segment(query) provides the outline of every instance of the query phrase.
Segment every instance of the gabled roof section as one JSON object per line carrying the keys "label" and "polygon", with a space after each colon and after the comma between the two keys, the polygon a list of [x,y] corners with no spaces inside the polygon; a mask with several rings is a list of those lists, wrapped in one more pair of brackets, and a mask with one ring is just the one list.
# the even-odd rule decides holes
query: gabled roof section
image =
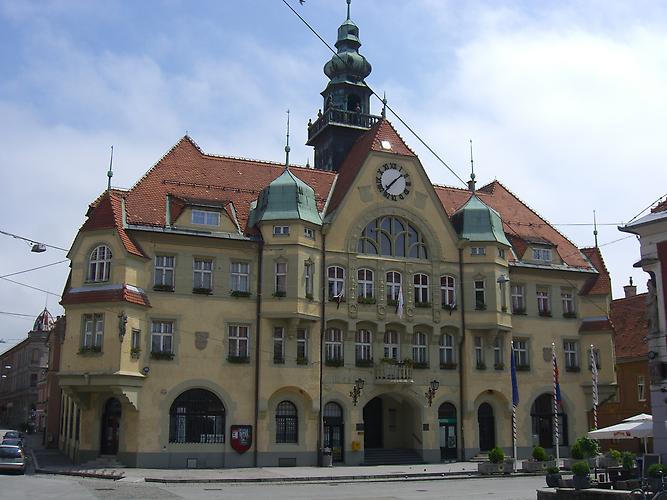
{"label": "gabled roof section", "polygon": [[[328,208],[328,212],[335,211],[352,185],[361,167],[371,151],[400,155],[401,156],[416,157],[415,153],[409,148],[389,121],[383,118],[377,122],[374,126],[358,138],[345,159],[339,170],[339,174]],[[390,145],[390,149],[383,148],[383,140]]]}
{"label": "gabled roof section", "polygon": [[631,297],[613,300],[610,309],[610,318],[613,324],[615,352],[617,360],[621,360],[624,358],[646,358],[648,351],[648,347],[644,340],[648,333],[646,317],[646,300],[647,294],[643,293]]}
{"label": "gabled roof section", "polygon": [[115,229],[117,232],[126,251],[134,255],[145,257],[144,253],[136,242],[129,236],[125,230],[123,222],[122,205],[125,192],[117,189],[112,189],[106,191],[91,204],[86,214],[88,218],[81,227],[80,232],[108,229]]}
{"label": "gabled roof section", "polygon": [[580,295],[611,295],[611,279],[605,264],[601,253],[598,247],[592,247],[590,248],[582,248],[581,251],[589,260],[598,272],[598,274],[587,279],[586,282],[580,291]]}
{"label": "gabled roof section", "polygon": [[[284,164],[206,154],[186,135],[160,159],[126,194],[126,218],[128,224],[164,227],[166,223],[166,202],[167,194],[184,199],[204,199],[211,203],[219,203],[232,202],[241,229],[247,234],[251,232],[247,225],[251,205],[259,196],[260,192],[284,172]],[[291,172],[314,190],[317,207],[319,211],[323,210],[336,175],[335,173],[294,166],[290,166]]]}

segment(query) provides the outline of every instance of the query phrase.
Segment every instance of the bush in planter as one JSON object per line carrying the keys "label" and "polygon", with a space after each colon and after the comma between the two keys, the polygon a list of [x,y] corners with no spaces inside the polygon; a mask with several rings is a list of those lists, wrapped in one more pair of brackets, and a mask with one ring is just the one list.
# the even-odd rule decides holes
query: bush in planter
{"label": "bush in planter", "polygon": [[580,461],[572,464],[573,480],[573,485],[575,489],[584,489],[590,487],[590,467],[587,461]]}
{"label": "bush in planter", "polygon": [[635,454],[631,452],[625,451],[621,453],[621,465],[624,471],[629,472],[633,470],[635,466]]}
{"label": "bush in planter", "polygon": [[547,486],[552,487],[558,487],[561,478],[560,469],[556,466],[551,466],[546,469],[546,473],[547,473],[545,477]]}
{"label": "bush in planter", "polygon": [[613,459],[613,460],[620,461],[621,457],[621,452],[617,450],[613,449],[609,449],[608,452],[609,457]]}
{"label": "bush in planter", "polygon": [[575,444],[579,443],[580,448],[584,458],[593,458],[597,456],[600,451],[599,442],[586,436],[581,436],[576,440]]}
{"label": "bush in planter", "polygon": [[543,447],[539,446],[537,446],[533,448],[532,455],[533,459],[537,461],[546,461],[548,458],[547,454]]}
{"label": "bush in planter", "polygon": [[503,463],[505,455],[502,449],[498,447],[496,447],[491,450],[490,450],[488,455],[490,463],[498,464]]}
{"label": "bush in planter", "polygon": [[580,444],[577,439],[570,449],[570,454],[572,458],[578,460],[582,460],[584,457]]}
{"label": "bush in planter", "polygon": [[657,463],[649,466],[647,473],[649,477],[654,478],[658,478],[662,477],[665,472],[665,466],[666,465]]}

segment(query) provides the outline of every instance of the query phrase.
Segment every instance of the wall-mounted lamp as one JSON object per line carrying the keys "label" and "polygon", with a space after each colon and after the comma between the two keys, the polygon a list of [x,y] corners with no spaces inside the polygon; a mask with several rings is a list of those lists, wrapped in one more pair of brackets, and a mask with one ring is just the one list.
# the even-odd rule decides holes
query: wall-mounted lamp
{"label": "wall-mounted lamp", "polygon": [[503,274],[498,277],[497,280],[496,280],[499,285],[502,285],[509,282],[511,280],[507,276]]}
{"label": "wall-mounted lamp", "polygon": [[430,382],[429,387],[426,393],[425,394],[429,407],[432,406],[432,402],[437,391],[439,387],[439,381],[434,379]]}
{"label": "wall-mounted lamp", "polygon": [[354,407],[355,406],[356,406],[362,389],[363,389],[365,382],[363,379],[359,378],[355,381],[355,384],[350,392],[350,396],[352,399]]}

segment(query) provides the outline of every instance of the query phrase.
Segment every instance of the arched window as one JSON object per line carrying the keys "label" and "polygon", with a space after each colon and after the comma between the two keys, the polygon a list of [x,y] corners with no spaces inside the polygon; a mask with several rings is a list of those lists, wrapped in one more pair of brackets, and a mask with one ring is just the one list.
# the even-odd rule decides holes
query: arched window
{"label": "arched window", "polygon": [[357,294],[358,298],[371,299],[374,297],[374,280],[373,271],[369,269],[358,269],[358,281]]}
{"label": "arched window", "polygon": [[394,271],[390,271],[386,273],[386,280],[387,300],[389,305],[393,305],[397,302],[401,285],[401,273]]}
{"label": "arched window", "polygon": [[442,308],[453,308],[456,304],[456,297],[455,278],[449,275],[441,276],[441,292]]}
{"label": "arched window", "polygon": [[333,298],[343,297],[344,292],[345,276],[345,269],[339,266],[328,266],[328,291],[329,299],[335,299]]}
{"label": "arched window", "polygon": [[[532,434],[538,436],[539,446],[546,448],[552,448],[554,444],[554,437],[553,418],[554,414],[553,397],[552,393],[546,393],[541,395],[536,399],[531,408],[532,430]],[[568,446],[568,425],[567,414],[563,411],[562,405],[558,413],[559,429],[559,441],[560,445]]]}
{"label": "arched window", "polygon": [[106,245],[100,245],[93,250],[89,256],[88,281],[99,282],[108,281],[110,273],[110,267],[112,256],[111,250]]}
{"label": "arched window", "polygon": [[428,259],[427,249],[422,235],[414,226],[400,218],[392,216],[386,216],[371,221],[363,231],[358,243],[358,253],[363,254],[377,255],[418,259]]}
{"label": "arched window", "polygon": [[430,300],[429,293],[429,279],[428,275],[420,273],[416,273],[413,280],[414,286],[414,299],[416,305],[425,305],[429,304]]}
{"label": "arched window", "polygon": [[298,443],[298,415],[296,406],[291,401],[281,401],[276,408],[276,443]]}
{"label": "arched window", "polygon": [[413,332],[412,347],[412,358],[415,364],[427,365],[428,360],[427,333],[422,332]]}
{"label": "arched window", "polygon": [[225,439],[224,431],[225,427],[225,409],[219,398],[210,391],[203,389],[191,389],[184,392],[175,399],[170,409],[170,421],[169,442],[178,443],[224,443]]}

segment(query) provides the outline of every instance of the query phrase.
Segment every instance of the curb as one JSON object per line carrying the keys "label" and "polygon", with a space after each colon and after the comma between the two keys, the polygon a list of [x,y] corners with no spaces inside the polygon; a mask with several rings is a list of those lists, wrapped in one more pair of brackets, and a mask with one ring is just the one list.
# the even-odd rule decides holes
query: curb
{"label": "curb", "polygon": [[101,479],[114,480],[114,481],[122,479],[126,476],[122,475],[116,475],[97,473],[74,471],[51,470],[45,469],[37,469],[36,467],[35,471],[36,473],[54,475],[60,475],[81,477],[90,478]]}

